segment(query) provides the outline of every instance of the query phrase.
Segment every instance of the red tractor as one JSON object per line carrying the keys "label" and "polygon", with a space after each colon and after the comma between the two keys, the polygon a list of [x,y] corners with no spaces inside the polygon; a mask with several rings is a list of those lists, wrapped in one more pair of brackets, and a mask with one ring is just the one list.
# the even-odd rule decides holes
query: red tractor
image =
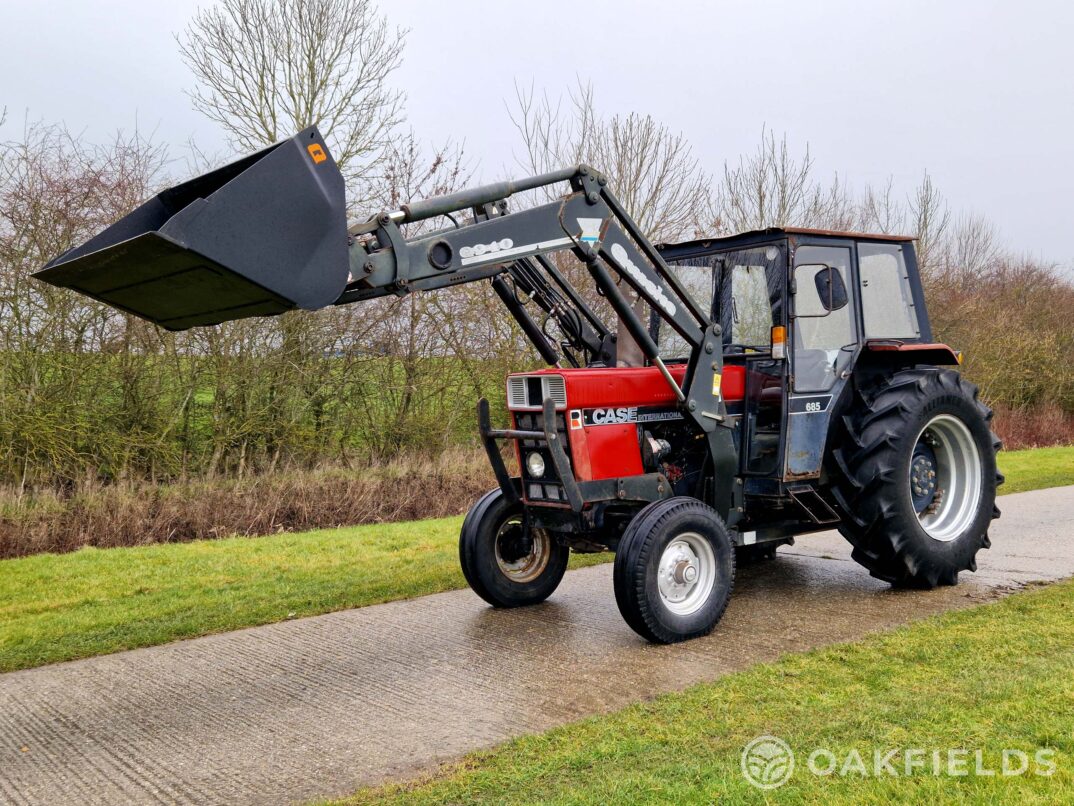
{"label": "red tractor", "polygon": [[[342,179],[316,128],[158,195],[95,237],[51,262],[38,276],[174,330],[486,280],[550,368],[507,378],[508,428],[494,428],[487,401],[478,402],[478,427],[499,485],[471,507],[460,534],[460,563],[473,590],[496,607],[539,603],[553,593],[565,572],[570,551],[615,551],[614,594],[626,622],[649,641],[674,642],[711,632],[728,604],[738,554],[767,556],[799,534],[836,527],[852,544],[854,558],[879,579],[914,588],[955,583],[987,543],[999,476],[989,410],[954,369],[960,355],[932,338],[912,242],[910,238],[787,228],[653,246],[618,203],[601,174],[584,166],[414,202],[347,229]],[[510,212],[506,201],[512,194],[560,183],[570,188],[560,200]],[[586,273],[597,293],[586,298],[568,278]],[[443,228],[407,233],[407,224],[443,220]],[[519,472],[512,476],[500,450],[509,441]]]}

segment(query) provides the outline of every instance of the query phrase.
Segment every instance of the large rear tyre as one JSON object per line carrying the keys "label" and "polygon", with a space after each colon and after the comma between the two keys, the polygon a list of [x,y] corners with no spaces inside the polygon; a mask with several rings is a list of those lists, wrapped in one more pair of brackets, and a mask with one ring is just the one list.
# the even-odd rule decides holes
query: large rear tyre
{"label": "large rear tyre", "polygon": [[630,627],[647,640],[658,643],[673,643],[705,635],[713,630],[726,609],[733,586],[735,570],[735,552],[726,527],[715,511],[694,498],[677,497],[652,503],[640,511],[627,527],[618,546],[613,573],[616,600],[621,613]]}
{"label": "large rear tyre", "polygon": [[494,607],[517,607],[539,603],[552,594],[563,578],[569,559],[569,548],[559,543],[549,531],[529,527],[524,516],[522,504],[509,502],[498,487],[484,496],[468,511],[461,530],[459,546],[460,562],[465,577],[473,591]]}
{"label": "large rear tyre", "polygon": [[901,370],[872,393],[860,394],[852,411],[845,417],[842,443],[833,450],[832,493],[845,515],[839,529],[854,547],[852,556],[874,576],[899,586],[925,588],[956,583],[959,571],[975,569],[978,550],[989,547],[988,528],[992,519],[1000,515],[995,503],[996,488],[1003,480],[996,467],[996,452],[1001,444],[989,427],[992,411],[978,400],[977,389],[954,371],[939,369]]}

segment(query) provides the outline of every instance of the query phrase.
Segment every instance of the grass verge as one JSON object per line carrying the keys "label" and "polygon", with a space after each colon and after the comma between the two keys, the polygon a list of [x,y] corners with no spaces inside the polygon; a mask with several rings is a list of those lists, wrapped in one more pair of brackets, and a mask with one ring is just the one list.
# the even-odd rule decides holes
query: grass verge
{"label": "grass verge", "polygon": [[[364,526],[252,538],[236,538],[130,548],[86,549],[63,555],[43,554],[0,562],[0,672],[168,642],[174,640],[463,587],[465,583],[458,567],[456,542],[461,517],[403,523]],[[1003,493],[1074,483],[1074,447],[1003,453],[1000,466],[1007,475]],[[609,560],[611,554],[573,556],[572,568]]]}
{"label": "grass verge", "polygon": [[86,547],[108,548],[131,547],[233,536],[260,536],[362,524],[389,523],[455,516],[496,483],[483,449],[447,450],[432,458],[403,454],[388,462],[351,469],[342,468],[284,471],[237,480],[194,481],[153,485],[139,482],[121,483],[98,488],[87,485],[70,497],[42,491],[30,496],[20,496],[17,491],[0,487],[0,558],[6,559],[48,552],[62,553]]}
{"label": "grass verge", "polygon": [[1001,452],[999,456],[999,467],[1006,477],[1005,483],[1000,487],[1001,494],[1006,494],[1074,484],[1074,447],[1064,446]]}
{"label": "grass verge", "polygon": [[[509,742],[491,751],[472,755],[425,781],[362,791],[344,802],[348,806],[371,804],[635,804],[788,803],[792,804],[981,803],[1074,803],[1074,583],[1067,582],[1011,596],[997,603],[935,617],[868,639],[786,658],[618,712]],[[749,784],[740,770],[741,751],[750,740],[765,734],[783,738],[796,756],[797,766],[784,786],[765,793]],[[809,772],[808,759],[817,749],[829,752],[838,772],[822,777]],[[1025,753],[1029,768],[1022,775],[1003,775],[1003,750]],[[875,753],[891,753],[891,767],[877,767]],[[967,775],[948,775],[949,749],[958,752],[953,770]],[[813,765],[826,770],[833,762],[820,754]],[[939,775],[933,775],[933,751],[940,751]],[[1017,769],[1022,761],[1012,752],[1008,769]],[[907,749],[917,765],[906,775]],[[981,751],[980,775],[975,751]]]}
{"label": "grass verge", "polygon": [[[458,564],[457,543],[462,516],[394,524],[371,525],[253,538],[235,538],[130,548],[86,549],[63,555],[43,554],[0,562],[0,672],[163,643],[174,640],[465,587],[465,582]],[[607,555],[573,555],[571,562],[574,568],[607,560]]]}

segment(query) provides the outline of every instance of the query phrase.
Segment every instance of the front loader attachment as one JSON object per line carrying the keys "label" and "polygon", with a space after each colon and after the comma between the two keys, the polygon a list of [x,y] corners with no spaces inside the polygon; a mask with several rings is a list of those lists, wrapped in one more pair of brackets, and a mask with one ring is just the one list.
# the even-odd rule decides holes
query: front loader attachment
{"label": "front loader attachment", "polygon": [[349,273],[344,181],[319,132],[311,127],[292,138],[160,193],[85,243],[52,261],[35,276],[54,285],[70,288],[174,331],[253,316],[276,315],[295,308],[316,309],[332,304],[344,289]]}

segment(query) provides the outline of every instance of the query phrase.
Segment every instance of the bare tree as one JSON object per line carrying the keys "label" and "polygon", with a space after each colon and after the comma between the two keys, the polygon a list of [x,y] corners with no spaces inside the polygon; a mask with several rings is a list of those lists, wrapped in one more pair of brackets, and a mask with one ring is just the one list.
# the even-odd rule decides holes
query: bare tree
{"label": "bare tree", "polygon": [[922,273],[927,277],[939,269],[940,257],[943,251],[951,216],[946,200],[935,186],[930,175],[926,173],[909,203],[909,211],[917,240],[917,256]]}
{"label": "bare tree", "polygon": [[[365,424],[371,453],[387,457],[402,449],[435,451],[443,446],[444,436],[469,416],[469,410],[455,399],[460,387],[471,385],[482,395],[488,392],[482,385],[489,375],[480,358],[489,352],[489,340],[479,308],[488,302],[487,288],[470,285],[428,293],[419,292],[367,301],[360,306],[343,306],[342,312],[354,307],[366,331],[365,339],[352,341],[347,361],[362,363],[361,375],[375,381],[363,391],[369,398],[363,410],[382,419],[377,429]],[[451,143],[428,149],[411,132],[398,138],[384,150],[382,169],[370,190],[382,209],[393,209],[411,200],[452,193],[466,184],[471,176],[462,147]],[[454,217],[404,224],[407,238],[453,224]],[[424,419],[431,408],[437,408],[438,417]],[[437,407],[433,401],[447,399],[449,404]]]}
{"label": "bare tree", "polygon": [[521,136],[524,152],[519,161],[524,170],[539,173],[568,165],[586,163],[606,174],[617,196],[628,212],[653,240],[673,240],[688,236],[711,233],[711,179],[701,167],[688,140],[651,117],[637,113],[604,117],[597,112],[592,85],[580,84],[565,102],[516,87],[516,108],[510,112],[511,119]]}
{"label": "bare tree", "polygon": [[366,179],[373,170],[373,157],[379,155],[402,116],[403,94],[389,86],[389,78],[401,63],[406,31],[390,28],[371,0],[221,0],[217,5],[198,11],[182,35],[177,37],[182,55],[199,85],[190,95],[196,108],[224,127],[239,147],[249,151],[277,141],[313,124],[322,128],[337,162],[350,181],[352,192],[363,193],[356,181]]}
{"label": "bare tree", "polygon": [[82,478],[93,464],[116,476],[133,466],[154,468],[162,453],[147,435],[158,426],[164,409],[153,389],[160,381],[154,367],[160,348],[159,335],[130,317],[32,279],[29,274],[111,222],[151,192],[160,180],[167,152],[139,134],[117,136],[109,146],[90,146],[62,127],[27,122],[20,139],[0,143],[0,473],[5,481],[14,481],[20,493],[35,482]]}
{"label": "bare tree", "polygon": [[859,219],[857,227],[862,231],[892,234],[907,228],[907,210],[905,205],[896,195],[894,177],[890,177],[880,189],[868,185],[864,189],[859,207]]}
{"label": "bare tree", "polygon": [[848,229],[857,215],[857,209],[845,185],[836,174],[828,185],[819,184],[812,178],[813,160],[807,145],[800,159],[792,155],[785,136],[777,140],[771,131],[762,130],[761,140],[754,154],[741,157],[736,167],[726,163],[718,194],[719,221],[725,230],[733,232],[776,226],[812,226],[836,229]]}
{"label": "bare tree", "polygon": [[957,219],[950,233],[947,262],[957,266],[964,277],[969,278],[980,276],[986,273],[1002,259],[1003,253],[997,229],[993,223],[980,214],[960,214]]}

